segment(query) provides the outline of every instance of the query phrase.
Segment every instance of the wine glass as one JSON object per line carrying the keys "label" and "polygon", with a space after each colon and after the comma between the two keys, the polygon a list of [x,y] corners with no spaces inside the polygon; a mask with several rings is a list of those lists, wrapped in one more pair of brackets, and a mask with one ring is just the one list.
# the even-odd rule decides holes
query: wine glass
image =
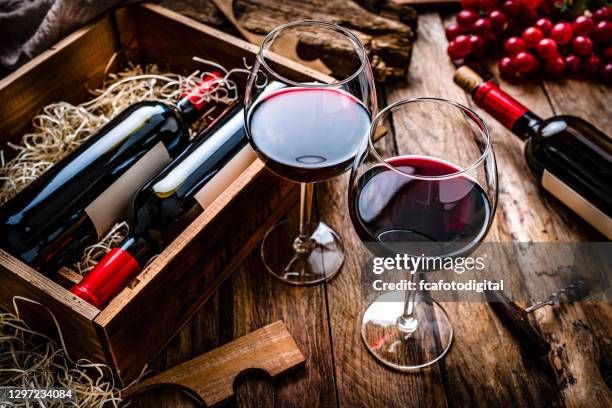
{"label": "wine glass", "polygon": [[[286,220],[272,227],[264,237],[261,249],[264,264],[273,275],[290,284],[303,285],[319,283],[332,278],[340,269],[344,260],[343,244],[337,233],[324,222],[312,222],[313,183],[324,181],[350,170],[360,144],[367,139],[372,116],[376,113],[376,95],[372,71],[363,45],[355,35],[338,25],[315,21],[299,21],[283,25],[270,32],[262,42],[248,80],[245,96],[245,128],[250,144],[269,169],[282,177],[301,184],[300,213],[298,221]],[[307,59],[333,71],[335,77],[329,77],[298,64]],[[321,46],[322,41],[333,44],[340,52],[331,52]],[[318,80],[306,76],[305,71]]]}
{"label": "wine glass", "polygon": [[[385,292],[367,307],[362,319],[361,334],[367,348],[381,363],[401,371],[427,367],[442,358],[451,347],[453,330],[443,306],[417,290],[419,281],[436,272],[444,260],[469,256],[484,238],[493,220],[497,201],[497,169],[488,129],[482,119],[470,109],[452,101],[435,98],[415,98],[397,102],[384,109],[373,119],[368,140],[362,143],[352,168],[348,194],[350,215],[355,229],[363,243],[375,256],[390,257],[399,255],[422,260],[420,267],[410,274],[415,290]],[[396,134],[396,146],[385,152],[381,146],[375,147],[373,138],[377,128],[387,121]]]}

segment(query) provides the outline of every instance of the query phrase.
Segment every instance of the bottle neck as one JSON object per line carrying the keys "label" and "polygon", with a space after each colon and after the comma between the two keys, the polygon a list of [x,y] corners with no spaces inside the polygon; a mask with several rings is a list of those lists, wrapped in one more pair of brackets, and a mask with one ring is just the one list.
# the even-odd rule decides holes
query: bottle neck
{"label": "bottle neck", "polygon": [[529,110],[524,106],[513,98],[504,92],[495,84],[491,81],[484,81],[473,92],[472,96],[477,105],[481,107],[498,120],[502,124],[522,139],[527,140],[536,133],[542,123],[542,119]]}
{"label": "bottle neck", "polygon": [[158,252],[157,247],[153,240],[145,236],[129,235],[119,247],[115,248],[102,258],[93,270],[82,279],[80,283],[71,288],[72,293],[91,304],[99,308],[103,307],[135,278],[142,270],[145,264],[154,254]]}
{"label": "bottle neck", "polygon": [[217,87],[217,82],[223,75],[216,71],[212,71],[204,80],[196,84],[196,86],[181,96],[181,100],[177,103],[177,107],[180,113],[182,120],[188,125],[193,123],[199,119],[204,113],[208,101],[207,94]]}

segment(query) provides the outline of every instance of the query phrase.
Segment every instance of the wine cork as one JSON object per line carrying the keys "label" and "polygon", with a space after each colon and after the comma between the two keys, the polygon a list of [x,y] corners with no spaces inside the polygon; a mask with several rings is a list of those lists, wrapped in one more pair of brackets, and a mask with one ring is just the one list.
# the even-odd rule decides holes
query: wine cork
{"label": "wine cork", "polygon": [[454,82],[467,92],[471,93],[483,82],[483,78],[473,70],[467,66],[462,66],[456,70],[454,77]]}

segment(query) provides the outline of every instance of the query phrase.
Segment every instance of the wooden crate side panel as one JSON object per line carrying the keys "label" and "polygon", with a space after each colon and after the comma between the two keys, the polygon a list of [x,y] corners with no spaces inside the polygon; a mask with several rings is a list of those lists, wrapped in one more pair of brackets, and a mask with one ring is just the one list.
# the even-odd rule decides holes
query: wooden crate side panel
{"label": "wooden crate side panel", "polygon": [[[249,43],[160,6],[153,4],[146,4],[132,10],[135,17],[139,43],[141,47],[141,55],[144,62],[166,63],[170,67],[186,74],[198,70],[206,69],[208,67],[193,60],[193,55],[218,62],[229,68],[245,68],[245,61],[251,67],[258,51],[258,46]],[[322,82],[330,82],[334,79],[317,71],[284,58],[271,58],[275,61],[274,68],[282,75],[292,79],[306,81],[314,78]],[[233,79],[242,79],[239,75]]]}
{"label": "wooden crate side panel", "polygon": [[93,88],[101,84],[105,68],[109,62],[115,50],[116,41],[110,19],[107,17],[94,24],[78,30],[0,81],[0,136],[3,142],[18,142],[22,135],[30,126],[31,118],[49,103],[60,101],[79,103],[88,97],[86,86]]}
{"label": "wooden crate side panel", "polygon": [[0,249],[0,308],[14,312],[13,297],[23,297],[42,304],[42,306],[21,300],[16,301],[20,316],[34,329],[47,335],[59,343],[58,331],[51,315],[52,312],[61,329],[70,357],[84,357],[96,362],[107,362],[100,339],[96,331],[93,321],[99,310],[74,296],[63,288],[13,257],[4,251]]}
{"label": "wooden crate side panel", "polygon": [[[207,220],[206,211],[187,228],[145,271],[141,282],[133,289],[122,292],[96,319],[96,323],[104,330],[112,358],[122,381],[128,383],[137,376],[144,364],[150,360],[195,313],[233,270],[255,247],[269,226],[284,213],[297,200],[295,185],[282,180],[261,168],[255,179],[224,203],[222,197],[215,203],[223,206],[222,210]],[[234,230],[245,238],[236,245],[230,245],[228,236]],[[254,215],[246,219],[242,216],[245,212]],[[263,166],[258,160],[254,165]],[[240,225],[233,220],[241,220]],[[166,273],[158,273],[162,268]]]}
{"label": "wooden crate side panel", "polygon": [[154,4],[147,4],[133,9],[141,54],[144,62],[165,64],[172,69],[184,74],[190,73],[197,69],[206,69],[206,66],[193,60],[193,56],[207,58],[220,63],[227,67],[244,67],[243,57],[246,57],[248,63],[252,63],[257,47],[220,31],[216,30],[189,18]]}
{"label": "wooden crate side panel", "polygon": [[123,66],[128,62],[135,64],[142,64],[141,46],[138,40],[138,35],[136,23],[136,18],[137,10],[142,6],[129,6],[116,10],[113,14],[113,20],[116,30],[116,35],[118,38],[120,65]]}

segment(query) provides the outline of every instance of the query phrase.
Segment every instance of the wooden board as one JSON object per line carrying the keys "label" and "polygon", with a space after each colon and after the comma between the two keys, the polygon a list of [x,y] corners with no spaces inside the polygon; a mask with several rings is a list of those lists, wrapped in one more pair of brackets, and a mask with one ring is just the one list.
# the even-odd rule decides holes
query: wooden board
{"label": "wooden board", "polygon": [[[553,349],[548,363],[540,361],[524,350],[488,306],[474,303],[445,303],[455,328],[456,342],[441,364],[423,372],[403,374],[389,370],[376,363],[362,345],[358,329],[363,303],[360,290],[360,271],[354,254],[360,244],[346,212],[347,174],[319,187],[318,207],[321,218],[336,228],[342,236],[348,253],[346,263],[339,275],[326,285],[306,288],[288,287],[270,277],[255,251],[222,288],[213,300],[217,313],[201,310],[154,363],[156,368],[164,368],[171,364],[219,341],[225,342],[279,318],[284,319],[307,359],[306,373],[293,373],[275,383],[256,375],[246,375],[237,382],[234,406],[347,407],[351,406],[396,407],[447,406],[520,406],[543,407],[563,405],[568,407],[607,406],[610,390],[603,383],[601,372],[610,369],[612,347],[610,343],[611,303],[582,303],[538,310],[530,318],[533,325],[545,335]],[[467,103],[483,115],[491,128],[500,174],[499,208],[488,241],[576,242],[600,240],[601,236],[540,188],[523,160],[523,143],[472,103],[452,81],[453,64],[447,58],[442,18],[437,11],[421,13],[418,35],[408,81],[386,85],[379,94],[382,101],[412,96],[441,96]],[[540,115],[577,112],[610,134],[609,114],[610,88],[586,82],[567,81],[551,84],[529,83],[509,84],[502,80],[502,87]],[[135,406],[144,407],[158,402],[164,406],[191,407],[190,403],[168,394],[156,394],[156,398]],[[390,152],[404,137],[391,130],[379,143]],[[592,93],[597,98],[574,97]]]}
{"label": "wooden board", "polygon": [[274,379],[303,364],[305,359],[282,321],[277,321],[230,342],[220,347],[136,384],[130,387],[122,393],[122,397],[126,400],[154,388],[165,387],[178,387],[197,398],[208,407],[227,401],[234,393],[234,382],[239,375],[246,371],[261,370],[272,379]]}

